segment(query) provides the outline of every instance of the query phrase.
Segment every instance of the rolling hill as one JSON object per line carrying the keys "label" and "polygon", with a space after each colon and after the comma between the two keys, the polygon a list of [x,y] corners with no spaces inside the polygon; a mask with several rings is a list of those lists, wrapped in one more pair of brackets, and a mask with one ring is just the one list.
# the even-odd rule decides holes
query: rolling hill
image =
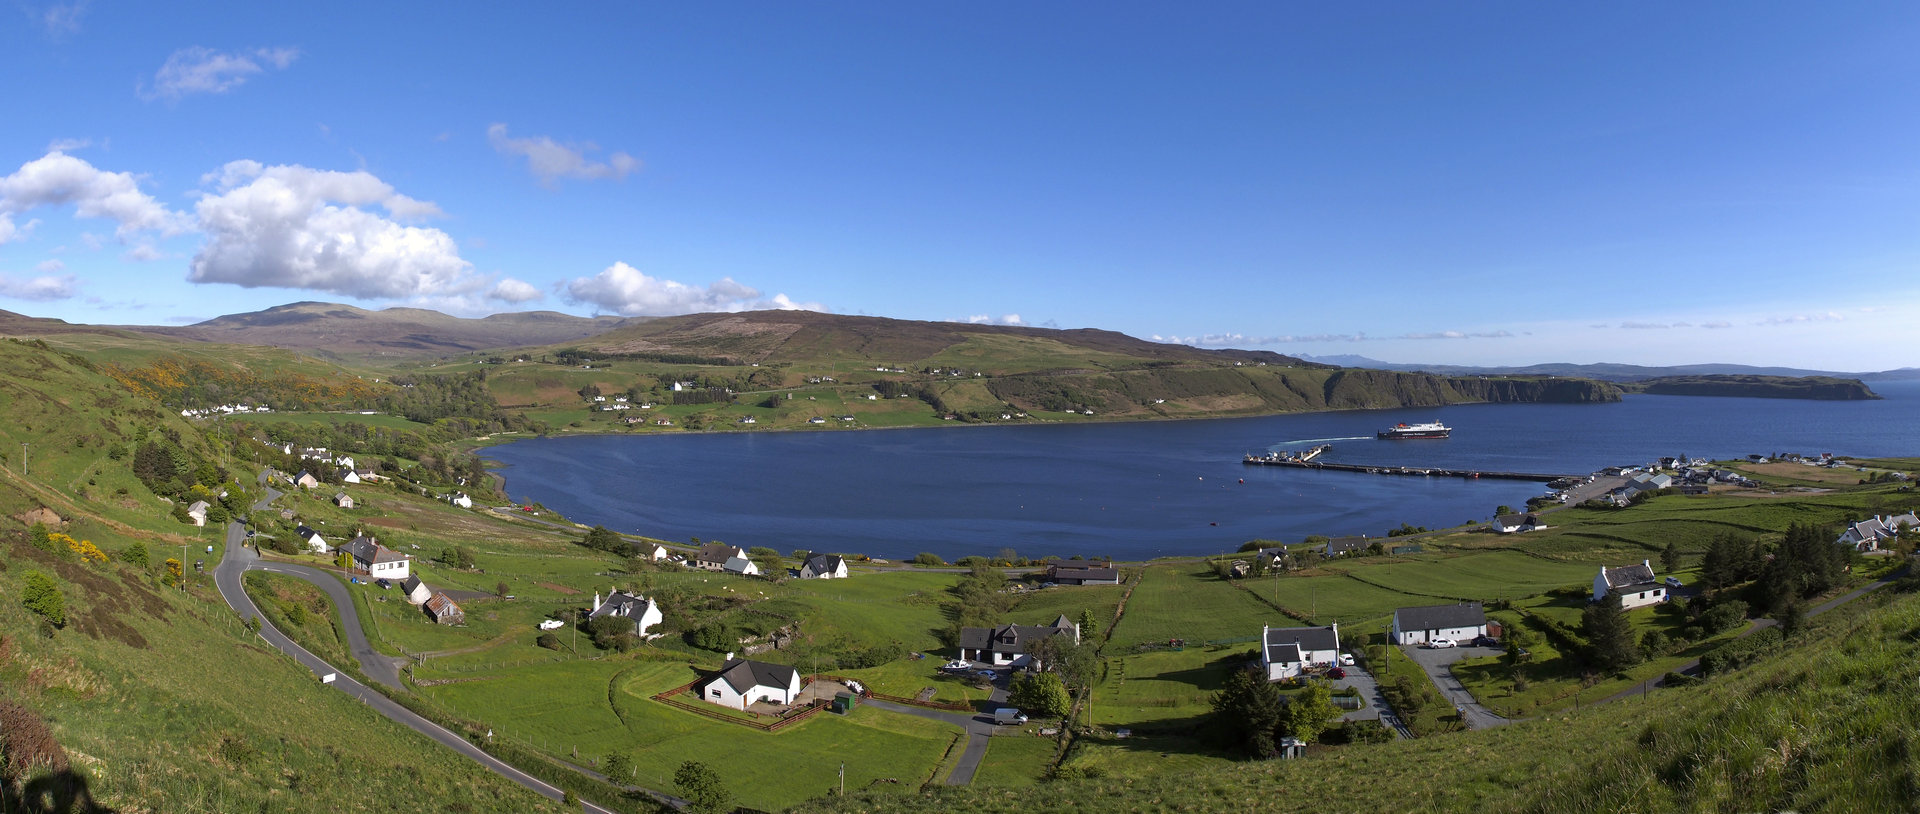
{"label": "rolling hill", "polygon": [[118,330],[204,342],[275,346],[338,360],[383,361],[410,360],[497,349],[547,345],[584,339],[636,321],[617,317],[580,317],[548,311],[505,313],[475,319],[457,317],[426,309],[396,307],[373,311],[343,304],[300,302],[248,313],[229,315],[186,326],[120,326]]}

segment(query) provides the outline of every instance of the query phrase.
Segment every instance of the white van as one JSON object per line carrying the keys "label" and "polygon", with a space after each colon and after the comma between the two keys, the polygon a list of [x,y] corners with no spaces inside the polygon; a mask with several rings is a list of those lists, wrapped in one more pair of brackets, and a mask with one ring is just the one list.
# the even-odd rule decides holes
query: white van
{"label": "white van", "polygon": [[1027,723],[1028,717],[1015,708],[999,708],[993,712],[993,722],[997,725],[1014,725]]}

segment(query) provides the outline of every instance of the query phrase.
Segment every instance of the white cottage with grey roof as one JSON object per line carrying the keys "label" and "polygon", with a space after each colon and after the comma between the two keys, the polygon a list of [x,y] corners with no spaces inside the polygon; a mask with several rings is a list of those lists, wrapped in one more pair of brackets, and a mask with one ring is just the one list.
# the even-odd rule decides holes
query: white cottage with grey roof
{"label": "white cottage with grey roof", "polygon": [[603,602],[596,591],[589,619],[611,616],[630,620],[634,624],[633,634],[642,636],[646,635],[649,628],[663,622],[663,613],[655,600],[623,591],[614,591]]}
{"label": "white cottage with grey roof", "polygon": [[699,686],[700,695],[703,700],[722,706],[743,711],[752,704],[764,701],[776,704],[792,704],[798,698],[802,685],[799,673],[793,667],[734,658],[730,658],[715,676]]}
{"label": "white cottage with grey roof", "polygon": [[1487,622],[1483,607],[1480,602],[1464,602],[1455,604],[1402,608],[1395,610],[1390,635],[1394,644],[1420,644],[1441,639],[1456,641],[1469,640],[1487,634]]}
{"label": "white cottage with grey roof", "polygon": [[1610,594],[1620,595],[1623,611],[1667,601],[1666,587],[1657,581],[1649,560],[1644,560],[1641,564],[1612,568],[1601,567],[1594,581],[1592,602],[1601,602]]}
{"label": "white cottage with grey roof", "polygon": [[1263,627],[1261,661],[1268,681],[1278,681],[1296,676],[1309,666],[1316,665],[1331,666],[1337,662],[1339,647],[1337,625],[1324,627],[1282,628]]}

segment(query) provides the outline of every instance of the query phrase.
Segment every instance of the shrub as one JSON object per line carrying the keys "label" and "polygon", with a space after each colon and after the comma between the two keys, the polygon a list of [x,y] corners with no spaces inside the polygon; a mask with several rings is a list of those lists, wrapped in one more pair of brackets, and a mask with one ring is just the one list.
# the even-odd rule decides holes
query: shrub
{"label": "shrub", "polygon": [[1750,636],[1736,639],[1702,656],[1701,667],[1704,675],[1713,676],[1746,666],[1779,649],[1783,644],[1784,636],[1777,627],[1765,628]]}
{"label": "shrub", "polygon": [[914,564],[928,566],[940,566],[945,564],[945,561],[939,556],[930,552],[921,552],[914,557],[912,561]]}
{"label": "shrub", "polygon": [[1700,621],[1702,626],[1710,635],[1724,632],[1737,628],[1745,622],[1748,610],[1747,602],[1734,599],[1715,604],[1712,608],[1701,614]]}
{"label": "shrub", "polygon": [[143,570],[149,566],[149,553],[144,543],[136,540],[121,552],[120,559],[127,564]]}
{"label": "shrub", "polygon": [[29,571],[26,575],[21,597],[23,605],[40,616],[49,624],[55,627],[65,626],[66,617],[64,597],[52,578],[39,571]]}
{"label": "shrub", "polygon": [[537,645],[544,648],[557,651],[561,649],[561,645],[559,640],[554,634],[548,633],[542,633],[536,640]]}

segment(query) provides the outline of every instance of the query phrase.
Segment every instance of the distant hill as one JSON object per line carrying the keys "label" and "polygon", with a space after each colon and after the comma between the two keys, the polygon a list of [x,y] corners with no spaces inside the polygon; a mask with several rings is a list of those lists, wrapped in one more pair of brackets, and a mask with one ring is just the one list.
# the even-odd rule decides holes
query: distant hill
{"label": "distant hill", "polygon": [[1732,376],[1827,377],[1876,381],[1920,379],[1920,368],[1909,367],[1879,372],[1853,372],[1717,363],[1665,366],[1646,366],[1616,363],[1545,363],[1523,366],[1485,366],[1388,362],[1352,354],[1323,356],[1301,355],[1303,359],[1317,363],[1390,370],[1426,372],[1446,375],[1538,375],[1588,378],[1619,382],[1632,382],[1675,376]]}
{"label": "distant hill", "polygon": [[1092,329],[1059,329],[908,320],[784,310],[666,317],[618,327],[578,344],[581,348],[612,354],[696,356],[739,363],[811,362],[853,360],[882,364],[905,364],[945,358],[948,364],[1005,372],[1061,368],[1135,366],[1144,362],[1261,363],[1302,367],[1330,367],[1267,351],[1201,349],[1187,345],[1151,342],[1111,331]]}
{"label": "distant hill", "polygon": [[580,317],[549,311],[507,313],[478,318],[461,318],[426,309],[396,307],[374,311],[343,304],[300,302],[255,312],[224,316],[187,326],[120,326],[121,330],[205,342],[264,345],[291,349],[337,359],[420,358],[498,349],[532,347],[581,340],[640,320],[615,317]]}

